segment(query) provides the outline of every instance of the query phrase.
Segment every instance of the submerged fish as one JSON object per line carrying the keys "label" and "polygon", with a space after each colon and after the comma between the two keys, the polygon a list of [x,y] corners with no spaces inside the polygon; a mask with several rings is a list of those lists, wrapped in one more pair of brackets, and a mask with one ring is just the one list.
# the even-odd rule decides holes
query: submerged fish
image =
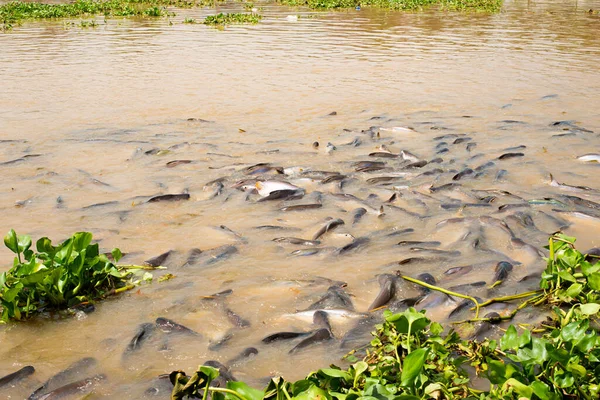
{"label": "submerged fish", "polygon": [[16,371],[1,378],[0,379],[0,388],[17,382],[31,375],[35,372],[35,368],[32,366],[26,366]]}
{"label": "submerged fish", "polygon": [[580,161],[587,162],[593,162],[600,163],[600,154],[596,153],[589,153],[591,154],[586,154],[578,157],[576,158]]}

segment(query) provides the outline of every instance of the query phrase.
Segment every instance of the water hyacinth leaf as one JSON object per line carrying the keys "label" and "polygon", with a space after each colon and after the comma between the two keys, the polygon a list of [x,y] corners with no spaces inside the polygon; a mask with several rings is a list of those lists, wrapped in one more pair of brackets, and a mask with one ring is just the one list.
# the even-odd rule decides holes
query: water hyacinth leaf
{"label": "water hyacinth leaf", "polygon": [[578,342],[584,338],[587,328],[587,324],[583,324],[582,321],[576,321],[568,324],[560,331],[560,336],[564,341],[569,342]]}
{"label": "water hyacinth leaf", "polygon": [[594,303],[589,303],[585,304],[582,304],[580,307],[581,312],[586,315],[593,315],[597,314],[600,310],[600,304]]}
{"label": "water hyacinth leaf", "polygon": [[560,388],[567,388],[572,387],[575,382],[575,380],[573,376],[570,372],[564,372],[562,373],[558,373],[554,375],[554,383]]}
{"label": "water hyacinth leaf", "polygon": [[564,270],[558,272],[558,276],[567,281],[571,282],[576,283],[577,281],[573,275],[572,275],[568,272]]}
{"label": "water hyacinth leaf", "polygon": [[557,400],[561,398],[555,393],[551,392],[549,386],[544,383],[539,381],[535,381],[531,383],[531,387],[535,395],[541,399],[539,400]]}
{"label": "water hyacinth leaf", "polygon": [[510,387],[519,395],[527,398],[531,398],[533,393],[533,389],[527,385],[521,382],[514,378],[510,378],[503,384],[503,388],[506,392]]}
{"label": "water hyacinth leaf", "polygon": [[[587,281],[590,288],[594,290],[600,290],[600,273],[598,272],[593,272],[595,273],[591,273],[587,278]],[[600,268],[600,262],[598,265]]]}
{"label": "water hyacinth leaf", "polygon": [[519,342],[518,334],[515,327],[511,324],[500,341],[501,350],[514,349],[518,348]]}
{"label": "water hyacinth leaf", "polygon": [[367,363],[363,361],[359,361],[353,365],[354,371],[354,379],[353,386],[356,387],[359,379],[362,374],[368,370],[368,365]]}
{"label": "water hyacinth leaf", "polygon": [[309,389],[314,383],[309,380],[305,379],[301,380],[293,383],[292,386],[291,390],[292,394],[297,395]]}
{"label": "water hyacinth leaf", "polygon": [[[584,275],[588,276],[594,273],[599,272],[600,272],[600,263],[597,263],[593,265],[589,262],[587,261],[583,261],[580,265],[581,270]],[[589,281],[589,276],[588,279]],[[594,289],[597,290],[599,289]]]}
{"label": "water hyacinth leaf", "polygon": [[[264,391],[258,390],[253,388],[242,382],[232,381],[227,381],[227,388],[232,390],[248,400],[259,400],[263,399],[264,395]],[[236,399],[236,397],[227,393],[226,398]]]}
{"label": "water hyacinth leaf", "polygon": [[403,362],[402,368],[401,379],[401,386],[408,387],[414,387],[414,382],[419,375],[424,364],[430,348],[420,348],[407,355]]}
{"label": "water hyacinth leaf", "polygon": [[430,322],[430,320],[426,318],[424,314],[415,310],[412,306],[411,308],[403,313],[399,314],[394,314],[387,318],[387,321],[392,322],[400,333],[407,334],[409,333],[409,329],[411,334],[415,334],[419,332],[425,328]]}
{"label": "water hyacinth leaf", "polygon": [[583,284],[575,283],[569,287],[565,292],[565,295],[572,298],[576,298],[581,292],[583,288]]}
{"label": "water hyacinth leaf", "polygon": [[305,391],[293,397],[297,400],[331,400],[331,397],[325,390],[321,389],[313,384]]}
{"label": "water hyacinth leaf", "polygon": [[321,369],[320,368],[319,373],[329,377],[336,378],[341,378],[347,381],[351,380],[350,379],[350,374],[346,371],[338,369],[328,368],[325,369]]}
{"label": "water hyacinth leaf", "polygon": [[[4,238],[4,242],[7,248],[8,248],[14,253],[18,255],[26,250],[31,246],[32,242],[30,237],[26,235],[17,235],[13,228],[8,233]],[[19,257],[19,263],[20,261],[20,255]]]}
{"label": "water hyacinth leaf", "polygon": [[531,332],[528,330],[524,330],[524,332],[519,338],[519,347],[521,348],[527,346],[531,341]]}
{"label": "water hyacinth leaf", "polygon": [[488,378],[491,383],[499,385],[503,384],[506,380],[506,368],[505,364],[501,361],[489,358],[487,359],[488,369]]}
{"label": "water hyacinth leaf", "polygon": [[119,248],[114,248],[111,252],[113,258],[115,262],[119,262],[123,255]]}

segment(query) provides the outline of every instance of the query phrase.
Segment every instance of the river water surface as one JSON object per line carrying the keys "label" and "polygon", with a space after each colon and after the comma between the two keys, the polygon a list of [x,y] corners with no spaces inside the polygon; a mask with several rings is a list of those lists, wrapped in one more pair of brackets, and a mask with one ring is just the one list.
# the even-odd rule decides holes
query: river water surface
{"label": "river water surface", "polygon": [[[334,340],[288,354],[297,341],[262,344],[261,338],[278,331],[309,331],[312,319],[292,315],[322,298],[333,281],[343,281],[358,313],[365,312],[379,291],[376,275],[400,270],[412,276],[428,271],[445,287],[480,281],[491,283],[497,261],[509,261],[515,266],[507,281],[493,291],[480,287],[462,290],[481,297],[516,293],[533,287],[521,278],[541,272],[545,261],[536,253],[559,228],[577,237],[580,250],[600,246],[600,212],[568,196],[600,202],[600,164],[579,162],[576,156],[600,152],[600,17],[586,11],[600,8],[599,1],[507,1],[500,14],[402,13],[369,9],[319,13],[260,3],[264,20],[256,26],[231,26],[222,30],[182,22],[186,16],[200,20],[215,9],[178,10],[170,20],[99,19],[97,28],[68,27],[64,21],[28,22],[0,36],[0,230],[62,240],[75,231],[90,230],[106,252],[116,246],[129,255],[123,261],[136,264],[169,250],[176,251],[163,263],[177,278],[148,285],[98,304],[94,313],[57,321],[44,317],[0,327],[0,376],[31,364],[37,369],[32,377],[0,395],[19,400],[59,370],[84,357],[94,357],[108,380],[97,388],[93,398],[140,398],[156,376],[179,368],[189,372],[208,359],[226,362],[251,345],[259,354],[231,365],[234,376],[259,386],[278,373],[295,380],[317,368],[341,362],[340,338],[363,316],[332,318]],[[136,353],[122,356],[139,324],[169,317],[202,335],[169,338],[158,332]],[[284,180],[305,189],[304,199],[257,201],[261,196],[232,187],[238,180]],[[292,251],[310,248],[271,240],[280,237],[311,238],[330,216],[346,223],[321,238],[316,255],[294,256]],[[232,244],[237,251],[214,262],[183,266],[191,248],[207,249]],[[408,160],[370,155],[383,145],[395,155],[404,150],[431,164],[405,170]],[[432,302],[428,315],[443,322],[455,304]],[[152,195],[190,193],[188,201],[145,203]],[[356,171],[358,161],[383,161],[385,170]],[[258,163],[289,169],[250,174],[244,169]],[[347,176],[326,184],[316,171],[335,171]],[[284,206],[311,203],[322,207],[303,211],[281,211]],[[202,300],[202,296],[233,289],[223,302]],[[227,308],[249,322],[249,327],[233,327]],[[561,183],[592,188],[588,190],[550,186],[550,173]],[[405,284],[396,296],[400,298],[416,296],[416,288]],[[338,250],[357,238],[366,238],[363,245],[348,251]],[[9,250],[1,249],[0,258],[7,269],[13,260]],[[446,274],[449,267],[472,266],[466,274]],[[243,10],[241,3],[219,5],[219,11]],[[363,207],[367,213],[353,225],[353,211]],[[468,167],[475,171],[461,180],[451,178]],[[437,241],[441,244],[409,244],[400,241]],[[497,159],[505,153],[523,153],[520,157]],[[229,335],[230,339],[216,349],[214,343]],[[434,253],[422,247],[461,253]],[[538,204],[546,197],[561,203]],[[171,160],[192,161],[172,167]],[[414,256],[426,259],[398,264]],[[223,183],[204,186],[219,177]],[[300,13],[298,22],[285,19]],[[435,190],[448,182],[456,186]],[[337,148],[328,153],[328,141]]]}

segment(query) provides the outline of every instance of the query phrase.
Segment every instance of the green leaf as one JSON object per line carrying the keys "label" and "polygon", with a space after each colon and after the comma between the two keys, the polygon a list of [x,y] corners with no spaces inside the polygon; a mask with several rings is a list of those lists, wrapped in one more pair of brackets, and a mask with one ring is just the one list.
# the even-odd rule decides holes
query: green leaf
{"label": "green leaf", "polygon": [[401,377],[401,386],[406,387],[413,387],[415,379],[418,377],[424,364],[430,348],[420,348],[415,350],[406,356],[403,362]]}
{"label": "green leaf", "polygon": [[531,398],[531,397],[533,393],[533,389],[514,378],[509,378],[504,384],[502,389],[506,391],[509,387],[512,387],[515,392],[520,395],[527,398]]}
{"label": "green leaf", "polygon": [[111,252],[112,255],[115,263],[118,263],[119,261],[122,257],[123,256],[121,250],[117,248],[114,248]]}
{"label": "green leaf", "polygon": [[488,378],[492,384],[502,385],[506,380],[506,368],[505,364],[501,361],[488,358],[487,360],[488,366]]}
{"label": "green leaf", "polygon": [[600,304],[594,303],[589,303],[585,304],[582,304],[580,307],[581,312],[586,315],[592,315],[597,314],[600,310]]}
{"label": "green leaf", "polygon": [[88,232],[76,232],[72,237],[74,251],[79,252],[80,252],[85,249],[89,246],[93,238],[93,237],[92,233]]}
{"label": "green leaf", "polygon": [[415,309],[411,307],[407,310],[401,313],[392,315],[386,318],[386,320],[394,324],[399,333],[407,334],[410,330],[411,334],[417,333],[424,329],[430,322],[430,320],[426,318],[424,314],[415,310]]}
{"label": "green leaf", "polygon": [[574,378],[572,374],[568,372],[565,372],[561,374],[555,374],[554,379],[555,384],[560,388],[567,388],[572,387],[575,381]]}
{"label": "green leaf", "polygon": [[511,324],[500,340],[501,350],[506,351],[504,350],[511,349],[517,349],[519,346],[519,339],[518,334],[516,328]]}
{"label": "green leaf", "polygon": [[549,386],[542,382],[538,381],[533,381],[530,386],[536,396],[540,398],[540,400],[557,400],[561,398],[556,394],[551,392]]}
{"label": "green leaf", "polygon": [[356,387],[359,379],[362,374],[368,370],[368,365],[365,361],[360,361],[352,365],[354,369],[355,370],[354,375],[353,387]]}
{"label": "green leaf", "polygon": [[324,369],[320,369],[319,372],[326,376],[336,378],[341,378],[347,381],[350,381],[351,377],[350,378],[350,374],[348,371],[330,368],[326,368]]}
{"label": "green leaf", "polygon": [[568,297],[574,298],[578,296],[580,294],[583,287],[583,285],[578,283],[574,283],[576,284],[572,284],[565,292],[565,295],[570,296]]}
{"label": "green leaf", "polygon": [[[245,382],[229,381],[227,383],[227,388],[232,390],[239,394],[248,400],[262,400],[264,396],[264,391],[258,390],[249,386]],[[226,398],[234,399],[239,400],[234,396],[227,393]]]}
{"label": "green leaf", "polygon": [[[591,289],[596,290],[600,290],[600,273],[598,272],[594,272],[587,277],[588,285]],[[600,267],[600,263],[597,264],[597,266]]]}
{"label": "green leaf", "polygon": [[558,272],[558,276],[567,281],[571,282],[576,283],[577,281],[570,273],[564,270]]}
{"label": "green leaf", "polygon": [[295,396],[294,399],[299,400],[326,400],[324,399],[330,400],[331,398],[327,392],[319,388],[313,384],[305,391]]}

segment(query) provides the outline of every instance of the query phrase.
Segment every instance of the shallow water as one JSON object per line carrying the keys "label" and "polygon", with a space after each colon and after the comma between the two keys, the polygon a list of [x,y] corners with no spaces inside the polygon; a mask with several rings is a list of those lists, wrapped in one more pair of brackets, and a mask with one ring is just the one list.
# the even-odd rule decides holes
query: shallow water
{"label": "shallow water", "polygon": [[[357,311],[366,311],[378,292],[376,275],[400,269],[412,276],[428,271],[445,287],[482,280],[491,283],[495,262],[507,259],[516,263],[508,281],[490,293],[485,287],[468,291],[481,297],[521,292],[532,286],[517,281],[544,268],[539,255],[510,243],[507,233],[477,218],[486,215],[505,221],[519,239],[541,249],[549,234],[565,226],[565,233],[577,235],[580,250],[600,246],[600,220],[555,212],[556,206],[538,205],[500,212],[498,206],[549,197],[563,201],[565,194],[600,202],[598,191],[571,192],[549,185],[549,173],[562,183],[600,188],[600,165],[576,161],[578,155],[600,151],[600,67],[600,17],[584,11],[600,8],[600,2],[516,2],[507,2],[501,14],[403,13],[370,10],[317,13],[264,4],[264,21],[256,26],[231,26],[222,31],[200,25],[181,24],[185,17],[202,18],[214,9],[178,10],[172,26],[165,20],[101,20],[97,28],[66,27],[62,21],[31,22],[0,36],[0,168],[4,190],[0,191],[0,228],[61,241],[74,231],[91,230],[105,251],[117,246],[130,255],[124,261],[136,264],[173,248],[177,253],[165,263],[177,279],[149,285],[99,304],[88,317],[52,321],[42,318],[0,328],[0,375],[34,364],[37,373],[5,395],[19,399],[60,369],[83,357],[94,356],[108,378],[94,396],[108,398],[139,398],[155,376],[179,368],[189,372],[209,358],[226,362],[248,346],[256,346],[260,354],[231,368],[236,377],[258,385],[277,373],[294,380],[319,367],[338,361],[345,352],[336,341],[288,354],[294,343],[262,345],[260,339],[280,330],[310,330],[310,321],[287,316],[319,299],[333,280],[345,281]],[[348,176],[342,187],[301,176],[264,175],[286,180],[306,190],[304,200],[258,202],[230,185],[246,177],[242,169],[263,161],[276,166],[340,172]],[[122,354],[139,324],[164,316],[203,334],[201,338],[170,338],[167,351],[158,333],[137,353],[123,359]],[[303,247],[271,241],[286,235],[308,239],[330,218],[342,218],[346,224],[322,238],[320,254],[296,258],[289,253]],[[461,251],[445,260],[401,266],[396,261],[422,255],[396,243],[402,240],[440,240],[439,249]],[[200,297],[233,288],[225,304],[252,324],[249,328],[235,330],[232,339],[216,352],[207,346],[230,331],[231,325],[220,306]],[[237,245],[238,253],[208,267],[182,265],[190,248],[208,249],[227,244]],[[400,160],[367,156],[384,143],[394,154],[406,149],[427,161],[441,156],[443,163],[403,172]],[[429,188],[451,182],[456,172],[492,161],[496,163],[481,176],[463,178],[458,189],[432,193]],[[144,203],[151,195],[190,192],[191,200],[174,203]],[[312,203],[316,192],[323,192],[322,208],[295,212],[279,211],[284,205]],[[333,254],[351,238],[369,236],[368,245],[346,255]],[[390,171],[356,172],[352,162],[383,160]],[[498,198],[488,207],[441,208],[455,202],[478,203],[490,193]],[[415,133],[379,130],[379,137],[360,132],[371,127],[414,127]],[[444,322],[453,304],[433,305],[428,314]],[[520,226],[511,215],[521,210],[532,217],[537,229]],[[333,319],[333,332],[339,339],[355,320]],[[524,157],[497,160],[509,147],[524,145]],[[406,172],[390,185],[368,183],[366,179]],[[471,272],[455,278],[443,273],[453,266],[475,265]],[[467,142],[452,144],[457,137],[434,140],[447,134],[465,135],[478,145],[467,152]],[[215,197],[205,183],[225,176],[223,193]],[[395,192],[401,196],[379,217],[376,210]],[[345,201],[330,194],[348,192],[367,202]],[[352,211],[362,206],[369,212],[353,226]],[[299,230],[275,231],[255,229],[262,225],[279,225]],[[436,224],[453,216],[471,218],[460,224]],[[414,297],[416,289],[406,284],[398,297]],[[384,234],[411,227],[414,233],[389,237]],[[166,162],[183,159],[193,162],[167,169]],[[217,228],[222,224],[244,237],[244,241]],[[8,267],[13,256],[1,248],[0,257]],[[447,142],[448,153],[436,155],[440,141]],[[240,4],[229,4],[217,11],[240,10]],[[436,167],[444,172],[428,176],[417,176]],[[290,23],[285,16],[298,13],[305,17]],[[162,155],[144,154],[151,149],[170,150]],[[338,148],[329,155],[324,149],[329,141]],[[563,210],[592,212],[569,204]],[[505,190],[520,198],[483,190]],[[110,201],[118,202],[88,209],[83,207]],[[485,250],[471,247],[477,237]],[[346,146],[358,136],[361,146]],[[558,121],[572,121],[570,125],[551,125]],[[508,173],[496,181],[500,168]]]}

